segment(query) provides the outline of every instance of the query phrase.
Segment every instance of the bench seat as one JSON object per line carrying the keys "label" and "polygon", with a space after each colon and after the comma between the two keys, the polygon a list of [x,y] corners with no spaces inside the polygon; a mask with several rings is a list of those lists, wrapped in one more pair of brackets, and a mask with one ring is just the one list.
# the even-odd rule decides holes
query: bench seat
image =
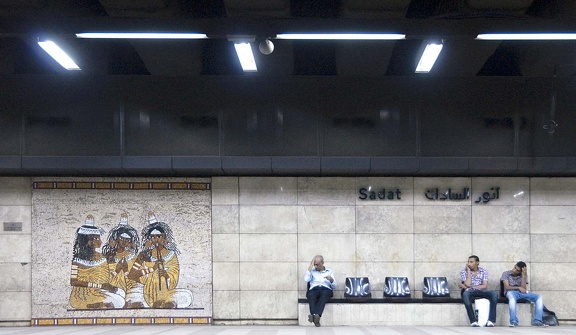
{"label": "bench seat", "polygon": [[[469,322],[461,299],[449,298],[404,298],[340,299],[336,298],[329,301],[325,308],[321,322],[323,326],[357,326],[361,325],[394,326],[469,326]],[[517,316],[520,321],[520,326],[530,326],[532,318],[532,303],[517,303]],[[508,326],[509,318],[507,299],[501,298],[497,307],[496,326]],[[298,299],[298,324],[302,326],[314,326],[307,321],[309,310],[307,299]]]}

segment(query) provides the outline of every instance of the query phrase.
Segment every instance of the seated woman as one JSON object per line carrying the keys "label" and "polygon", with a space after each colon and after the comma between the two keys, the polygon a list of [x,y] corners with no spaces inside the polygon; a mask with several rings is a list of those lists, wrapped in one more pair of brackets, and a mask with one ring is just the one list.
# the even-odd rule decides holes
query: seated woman
{"label": "seated woman", "polygon": [[148,305],[154,308],[185,308],[191,305],[193,300],[192,291],[177,287],[179,279],[179,264],[178,257],[179,251],[174,243],[171,229],[166,223],[157,221],[154,215],[151,211],[148,215],[148,224],[142,231],[143,249],[138,256],[128,276],[130,278],[144,284],[144,297]]}
{"label": "seated woman", "polygon": [[69,302],[72,307],[78,309],[98,309],[121,308],[125,305],[124,295],[124,291],[110,283],[111,278],[106,259],[102,254],[95,250],[102,246],[101,235],[105,232],[94,225],[94,216],[88,215],[84,224],[76,230],[76,237],[73,249],[73,257],[71,270],[70,283],[73,287],[70,297]]}

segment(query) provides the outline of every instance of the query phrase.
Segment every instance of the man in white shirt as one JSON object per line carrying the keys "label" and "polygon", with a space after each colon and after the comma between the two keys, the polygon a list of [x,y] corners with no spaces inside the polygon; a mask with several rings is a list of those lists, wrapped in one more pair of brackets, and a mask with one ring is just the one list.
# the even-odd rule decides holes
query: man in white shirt
{"label": "man in white shirt", "polygon": [[322,255],[316,255],[312,260],[305,274],[304,279],[309,285],[306,295],[309,303],[310,313],[307,320],[314,323],[316,327],[320,327],[320,318],[322,315],[325,305],[333,295],[333,291],[336,286],[336,282],[332,271],[324,266],[324,260]]}

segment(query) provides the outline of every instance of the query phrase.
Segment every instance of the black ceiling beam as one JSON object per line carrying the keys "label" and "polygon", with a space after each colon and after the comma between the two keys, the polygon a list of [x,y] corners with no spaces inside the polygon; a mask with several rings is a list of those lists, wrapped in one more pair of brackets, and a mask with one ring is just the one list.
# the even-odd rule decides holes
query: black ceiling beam
{"label": "black ceiling beam", "polygon": [[0,21],[0,36],[23,35],[43,36],[53,34],[65,34],[73,37],[75,33],[91,31],[105,32],[126,31],[138,31],[197,32],[204,33],[213,38],[225,38],[229,34],[265,36],[274,36],[278,33],[315,31],[332,32],[352,31],[357,32],[395,32],[407,34],[407,38],[423,38],[429,36],[449,36],[476,35],[480,33],[503,32],[572,32],[576,31],[576,20],[568,20],[532,18],[505,19],[481,18],[452,20],[436,19],[421,20],[417,19],[343,19],[307,18],[276,19],[236,18],[214,19],[137,19],[98,17],[82,18],[36,19],[32,20],[14,19],[7,19]]}

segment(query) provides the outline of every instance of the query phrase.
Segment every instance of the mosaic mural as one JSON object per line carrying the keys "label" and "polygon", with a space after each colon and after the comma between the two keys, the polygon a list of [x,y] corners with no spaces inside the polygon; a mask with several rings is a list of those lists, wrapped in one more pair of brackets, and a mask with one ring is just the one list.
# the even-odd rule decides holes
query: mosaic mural
{"label": "mosaic mural", "polygon": [[[144,181],[128,182],[120,179],[112,181],[44,181],[33,184],[33,262],[38,265],[32,269],[33,284],[32,291],[33,306],[32,321],[34,325],[90,323],[89,324],[125,322],[134,323],[210,323],[212,314],[211,199],[209,183],[182,181],[155,183]],[[101,188],[100,184],[113,185],[139,185],[127,189]]]}

